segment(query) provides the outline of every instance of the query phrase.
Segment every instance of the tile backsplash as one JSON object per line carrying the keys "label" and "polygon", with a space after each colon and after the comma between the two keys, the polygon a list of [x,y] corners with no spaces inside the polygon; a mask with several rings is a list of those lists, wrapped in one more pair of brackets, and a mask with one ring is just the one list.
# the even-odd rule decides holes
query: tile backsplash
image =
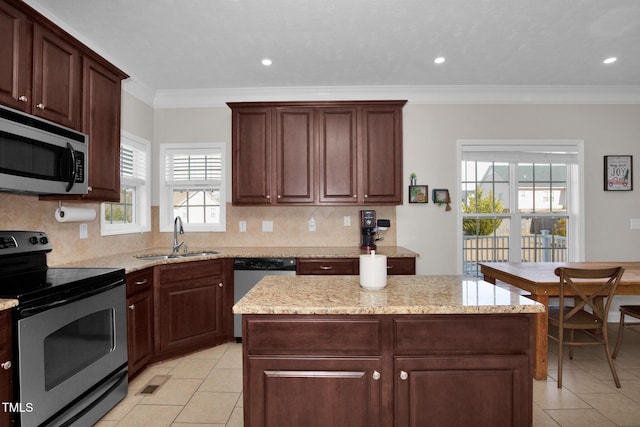
{"label": "tile backsplash", "polygon": [[[360,242],[359,220],[361,207],[355,206],[341,207],[296,206],[292,207],[236,206],[229,204],[227,208],[227,231],[223,233],[186,233],[180,238],[189,246],[195,248],[285,246],[305,247],[344,246],[358,246]],[[152,206],[152,232],[111,236],[100,236],[100,218],[88,223],[88,238],[80,240],[79,223],[58,223],[53,216],[59,202],[42,201],[36,196],[7,193],[0,193],[0,230],[31,230],[47,232],[54,250],[48,255],[48,263],[52,266],[123,252],[135,251],[149,248],[170,247],[173,239],[172,233],[160,233],[158,225],[158,206]],[[396,206],[373,206],[368,208],[376,210],[377,218],[389,219],[392,223],[390,229],[379,234],[385,239],[377,243],[381,246],[396,246]],[[80,206],[95,209],[99,216],[100,204],[62,202],[66,205]],[[262,221],[273,221],[273,232],[262,232]],[[246,221],[246,232],[239,232],[239,221]],[[309,221],[313,217],[317,231],[309,231]],[[344,216],[350,217],[351,226],[344,226]]]}

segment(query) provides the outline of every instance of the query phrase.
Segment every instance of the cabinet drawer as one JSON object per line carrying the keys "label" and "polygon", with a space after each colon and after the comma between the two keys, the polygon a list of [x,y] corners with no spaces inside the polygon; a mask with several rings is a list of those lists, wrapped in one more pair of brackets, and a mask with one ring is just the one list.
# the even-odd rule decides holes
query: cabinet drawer
{"label": "cabinet drawer", "polygon": [[390,275],[416,275],[415,264],[416,260],[412,257],[405,258],[387,258],[387,273]]}
{"label": "cabinet drawer", "polygon": [[448,316],[429,316],[429,318],[413,319],[408,317],[398,318],[394,320],[395,350],[397,355],[428,354],[503,354],[526,353],[530,345],[529,340],[530,336],[531,320],[527,315],[450,315]]}
{"label": "cabinet drawer", "polygon": [[208,260],[204,261],[195,261],[165,265],[160,267],[160,285],[167,283],[171,284],[177,281],[181,281],[204,277],[214,276],[218,276],[222,275],[223,269],[223,265],[221,260]]}
{"label": "cabinet drawer", "polygon": [[149,268],[143,270],[137,271],[127,274],[126,278],[127,296],[133,295],[140,292],[152,289],[153,279],[153,268]]}
{"label": "cabinet drawer", "polygon": [[343,259],[327,258],[310,258],[308,259],[298,259],[296,273],[299,275],[351,275],[358,274],[358,259],[353,259],[347,258]]}
{"label": "cabinet drawer", "polygon": [[275,320],[266,320],[251,316],[246,316],[247,337],[251,337],[246,343],[249,354],[287,354],[340,355],[381,355],[381,336],[382,330],[380,321],[376,319],[344,320],[338,318],[318,320],[317,318],[304,316],[293,316]]}

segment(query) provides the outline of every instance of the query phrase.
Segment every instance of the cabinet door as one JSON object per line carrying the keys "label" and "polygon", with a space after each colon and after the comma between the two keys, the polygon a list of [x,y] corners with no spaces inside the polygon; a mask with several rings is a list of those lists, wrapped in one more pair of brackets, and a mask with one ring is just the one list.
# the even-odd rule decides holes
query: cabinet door
{"label": "cabinet door", "polygon": [[469,426],[473,425],[499,427],[532,425],[532,392],[528,378],[529,372],[527,355],[513,355],[507,356],[493,355],[475,356],[438,356],[421,358],[397,357],[395,361],[395,425],[399,427],[432,425],[446,427]]}
{"label": "cabinet door", "polygon": [[121,83],[120,76],[115,75],[86,56],[83,60],[83,131],[89,135],[89,184],[90,190],[85,199],[104,201],[120,201],[120,123]]}
{"label": "cabinet door", "polygon": [[363,203],[367,204],[384,203],[402,203],[402,106],[390,105],[388,106],[362,106],[361,153],[361,175]]}
{"label": "cabinet door", "polygon": [[131,377],[144,367],[151,358],[153,349],[153,307],[152,292],[146,291],[135,295],[127,299],[128,311],[128,354],[129,376]]}
{"label": "cabinet door", "polygon": [[[10,310],[0,312],[0,402],[12,402],[12,375],[13,371],[12,364],[11,317]],[[0,410],[0,426],[11,426],[11,412]]]}
{"label": "cabinet door", "polygon": [[245,402],[245,407],[249,408],[245,416],[245,427],[275,426],[282,427],[321,427],[332,426],[371,427],[380,426],[381,398],[381,360],[375,357],[369,358],[363,357],[343,359],[333,358],[300,358],[254,357],[249,356],[249,373],[245,380],[250,382]]}
{"label": "cabinet door", "polygon": [[79,51],[69,43],[39,24],[34,24],[34,57],[33,61],[34,73],[33,98],[33,114],[75,129],[81,129],[80,123],[81,93],[81,59]]}
{"label": "cabinet door", "polygon": [[276,108],[276,154],[275,177],[277,184],[277,203],[313,203],[315,199],[315,173],[314,112],[313,108],[292,108]]}
{"label": "cabinet door", "polygon": [[5,2],[0,2],[0,59],[0,102],[10,107],[27,112],[31,112],[32,48],[32,24],[26,16]]}
{"label": "cabinet door", "polygon": [[272,155],[272,108],[249,108],[235,109],[232,113],[232,146],[233,150],[232,159],[232,202],[242,204],[271,204]]}
{"label": "cabinet door", "polygon": [[346,107],[342,108],[321,108],[318,113],[319,131],[319,202],[324,203],[340,203],[355,204],[358,200],[357,195],[358,191],[357,170],[357,111],[355,107]]}
{"label": "cabinet door", "polygon": [[158,331],[160,340],[159,346],[161,353],[179,353],[211,344],[218,338],[223,335],[222,314],[222,276],[211,276],[176,282],[172,284],[161,284],[159,288],[159,326]]}

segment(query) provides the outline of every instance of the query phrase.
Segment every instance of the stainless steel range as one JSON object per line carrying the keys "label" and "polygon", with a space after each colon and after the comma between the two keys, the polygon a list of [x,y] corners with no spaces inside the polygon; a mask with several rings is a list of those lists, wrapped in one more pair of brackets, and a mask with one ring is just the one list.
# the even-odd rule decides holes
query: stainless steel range
{"label": "stainless steel range", "polygon": [[14,383],[14,424],[25,427],[38,426],[90,426],[126,396],[128,387],[126,317],[125,272],[121,269],[104,269],[48,268],[45,255],[53,248],[44,232],[16,231],[0,231],[0,297],[19,299],[19,305],[13,311]]}

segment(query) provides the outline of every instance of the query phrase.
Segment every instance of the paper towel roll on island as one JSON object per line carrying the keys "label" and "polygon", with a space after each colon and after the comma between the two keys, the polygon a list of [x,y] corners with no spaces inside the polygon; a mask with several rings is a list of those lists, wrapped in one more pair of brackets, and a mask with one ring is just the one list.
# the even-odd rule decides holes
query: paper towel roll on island
{"label": "paper towel roll on island", "polygon": [[56,209],[55,214],[55,219],[59,222],[82,222],[93,221],[96,217],[96,213],[95,209],[87,208],[69,207],[65,206],[61,206]]}
{"label": "paper towel roll on island", "polygon": [[387,277],[387,257],[384,255],[376,255],[374,250],[370,254],[360,255],[359,264],[359,272],[360,284],[363,288],[371,290],[378,290],[386,287]]}

